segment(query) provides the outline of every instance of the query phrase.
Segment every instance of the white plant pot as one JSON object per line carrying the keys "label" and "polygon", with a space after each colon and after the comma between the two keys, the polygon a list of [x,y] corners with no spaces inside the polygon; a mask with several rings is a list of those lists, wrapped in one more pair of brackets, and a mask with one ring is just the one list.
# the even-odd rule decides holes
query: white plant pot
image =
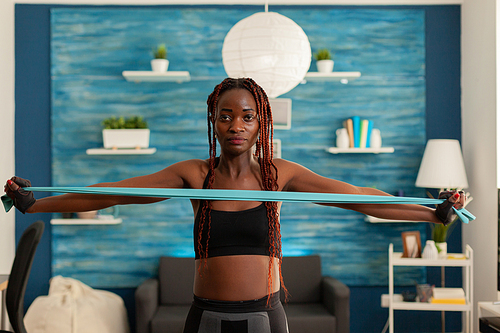
{"label": "white plant pot", "polygon": [[164,59],[152,59],[151,62],[152,71],[157,72],[165,72],[168,70],[169,62],[168,60]]}
{"label": "white plant pot", "polygon": [[445,242],[436,242],[436,246],[438,250],[438,258],[441,259],[447,259],[447,243]]}
{"label": "white plant pot", "polygon": [[332,60],[320,60],[316,62],[317,66],[318,72],[324,73],[328,73],[333,71],[334,65],[334,61]]}
{"label": "white plant pot", "polygon": [[112,149],[123,148],[149,148],[150,129],[105,129],[102,131],[103,135],[103,140],[104,148]]}

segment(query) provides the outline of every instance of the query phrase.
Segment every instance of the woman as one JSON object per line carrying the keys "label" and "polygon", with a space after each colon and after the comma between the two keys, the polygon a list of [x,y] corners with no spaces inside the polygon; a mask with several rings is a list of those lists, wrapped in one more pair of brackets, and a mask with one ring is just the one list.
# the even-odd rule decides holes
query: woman
{"label": "woman", "polygon": [[[279,333],[288,331],[285,314],[279,299],[281,282],[281,241],[279,221],[280,203],[271,202],[191,200],[195,217],[194,236],[197,272],[194,284],[194,301],[185,324],[185,332],[219,332],[214,328],[218,325],[229,332],[246,331],[247,325],[259,325],[256,331]],[[320,176],[298,164],[281,159],[273,159],[272,143],[273,131],[270,104],[265,92],[251,78],[238,79],[226,79],[216,87],[207,100],[208,108],[207,114],[210,154],[209,160],[189,160],[176,163],[156,173],[112,183],[104,183],[93,185],[99,187],[118,187],[220,189],[313,192],[374,195],[389,195],[381,191],[371,188],[363,188]],[[68,194],[35,200],[31,192],[24,191],[18,186],[29,186],[29,182],[14,176],[5,186],[5,190],[22,212],[77,212],[102,209],[115,205],[154,203],[165,199],[122,196],[114,196],[79,194]],[[464,193],[446,192],[439,197],[448,199],[435,210],[420,205],[400,204],[387,205],[365,204],[327,204],[382,218],[448,223],[453,219],[452,207],[461,208],[465,202]],[[221,152],[217,158],[216,141],[220,144]]]}

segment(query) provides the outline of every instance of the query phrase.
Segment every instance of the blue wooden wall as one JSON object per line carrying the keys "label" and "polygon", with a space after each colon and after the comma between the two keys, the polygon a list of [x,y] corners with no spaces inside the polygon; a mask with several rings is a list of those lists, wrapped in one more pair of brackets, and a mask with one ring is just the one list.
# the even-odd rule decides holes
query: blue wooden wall
{"label": "blue wooden wall", "polygon": [[[52,146],[52,186],[79,186],[151,173],[180,160],[207,157],[206,98],[216,84],[225,77],[221,56],[223,37],[237,21],[263,9],[259,7],[239,7],[93,8],[56,8],[51,10]],[[402,190],[409,196],[425,196],[424,190],[413,187],[425,143],[425,15],[422,9],[350,9],[302,7],[271,7],[276,11],[292,19],[303,28],[309,38],[313,51],[327,46],[334,53],[335,71],[361,71],[362,77],[345,85],[335,82],[309,82],[282,96],[293,99],[292,130],[276,130],[275,137],[282,140],[282,157],[297,162],[325,176],[346,181],[359,186],[370,186],[392,193]],[[193,256],[192,233],[193,214],[189,200],[171,200],[154,205],[121,207],[122,224],[114,226],[53,226],[52,273],[75,278],[95,287],[134,287],[156,273],[157,258],[162,255]],[[281,218],[284,255],[319,253],[322,257],[324,273],[334,276],[351,286],[387,286],[387,246],[392,241],[401,250],[400,232],[419,229],[425,242],[425,224],[368,224],[359,213],[307,204],[284,204]],[[158,148],[157,154],[146,156],[88,156],[85,149],[102,146],[100,122],[109,115],[143,115],[151,125],[151,146]],[[373,120],[376,128],[381,129],[384,146],[395,146],[395,154],[359,154],[331,155],[324,150],[335,143],[335,131],[345,119],[354,115]],[[189,70],[193,79],[188,83],[136,83],[124,81],[122,70],[149,70],[152,47],[159,43],[167,43],[171,70]],[[401,268],[398,284],[411,284],[424,278],[425,270]]]}

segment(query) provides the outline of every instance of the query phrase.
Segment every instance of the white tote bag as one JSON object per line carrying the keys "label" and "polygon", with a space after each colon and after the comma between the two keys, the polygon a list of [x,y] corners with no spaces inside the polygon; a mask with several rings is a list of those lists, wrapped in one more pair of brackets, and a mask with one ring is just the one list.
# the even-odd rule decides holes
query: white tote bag
{"label": "white tote bag", "polygon": [[50,280],[49,296],[40,296],[35,299],[29,308],[24,318],[25,327],[29,333],[129,333],[127,314],[122,298],[115,294],[107,291],[96,290],[75,279],[56,276]]}

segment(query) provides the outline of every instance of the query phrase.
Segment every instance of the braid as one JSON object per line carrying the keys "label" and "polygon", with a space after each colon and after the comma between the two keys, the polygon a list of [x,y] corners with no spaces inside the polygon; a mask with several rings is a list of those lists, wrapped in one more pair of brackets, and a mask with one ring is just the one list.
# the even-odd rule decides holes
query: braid
{"label": "braid", "polygon": [[[277,168],[273,161],[273,121],[269,99],[264,91],[255,81],[250,78],[241,78],[237,79],[227,78],[215,87],[214,91],[210,94],[207,100],[207,116],[209,147],[209,176],[207,188],[212,188],[215,177],[216,141],[214,126],[217,112],[216,108],[219,97],[223,92],[233,89],[245,89],[253,94],[257,107],[257,113],[259,121],[259,135],[256,145],[255,155],[258,159],[261,171],[262,183],[265,191],[278,191],[278,185],[277,181],[278,175]],[[272,288],[272,268],[273,258],[278,258],[279,262],[279,266],[280,284],[284,291],[286,296],[288,296],[288,292],[284,285],[281,270],[282,257],[281,244],[281,237],[279,221],[278,202],[265,202],[269,226],[270,253],[268,275],[268,306],[269,304]],[[210,236],[211,210],[211,202],[207,200],[202,203],[202,221],[200,221],[198,242],[197,246],[201,258],[206,260],[208,256],[208,244]],[[208,228],[206,245],[201,243],[202,236],[202,232],[205,226]]]}

